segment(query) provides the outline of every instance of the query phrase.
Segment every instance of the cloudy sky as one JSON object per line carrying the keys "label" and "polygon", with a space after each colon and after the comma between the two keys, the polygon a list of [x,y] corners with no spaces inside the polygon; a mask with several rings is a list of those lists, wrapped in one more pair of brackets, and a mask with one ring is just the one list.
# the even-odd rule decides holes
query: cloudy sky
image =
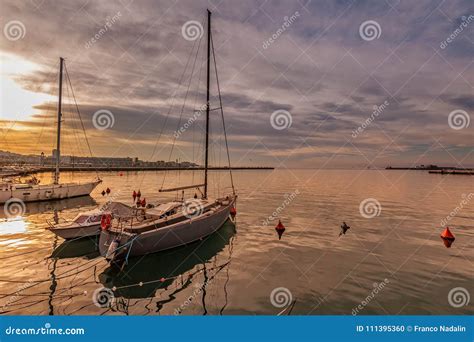
{"label": "cloudy sky", "polygon": [[[0,19],[2,30],[0,50],[1,66],[1,150],[25,153],[50,153],[54,142],[59,55],[65,58],[68,73],[94,155],[187,160],[202,162],[203,118],[197,111],[205,101],[205,11],[208,7],[213,13],[213,38],[232,160],[235,165],[264,165],[313,168],[432,164],[474,166],[474,5],[473,1],[401,1],[395,0],[351,1],[347,0],[317,1],[178,1],[138,0],[104,1],[1,0]],[[80,122],[72,104],[72,89],[64,86],[64,154],[88,154]],[[219,111],[215,109],[212,113],[213,164],[223,164],[222,124]],[[219,108],[215,80],[211,77],[212,108]],[[175,140],[174,133],[192,118],[191,122]],[[97,122],[99,116],[110,121]]]}

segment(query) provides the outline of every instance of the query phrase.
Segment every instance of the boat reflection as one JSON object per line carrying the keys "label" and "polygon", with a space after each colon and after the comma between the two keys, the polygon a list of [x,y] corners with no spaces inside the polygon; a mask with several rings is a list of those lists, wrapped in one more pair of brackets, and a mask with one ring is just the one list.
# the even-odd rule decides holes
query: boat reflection
{"label": "boat reflection", "polygon": [[101,255],[100,254],[98,248],[98,236],[93,236],[89,237],[86,237],[74,240],[65,240],[58,246],[54,249],[50,257],[51,258],[55,258],[62,259],[83,257],[87,259],[93,259]]}
{"label": "boat reflection", "polygon": [[51,201],[32,202],[22,203],[21,204],[22,209],[18,206],[19,210],[0,210],[0,219],[8,219],[12,218],[12,214],[24,217],[32,215],[64,210],[65,209],[70,209],[91,206],[96,206],[97,202],[90,196],[83,196],[66,199]]}
{"label": "boat reflection", "polygon": [[235,233],[235,226],[229,219],[219,230],[202,241],[198,241],[183,247],[176,248],[171,250],[147,255],[148,256],[131,258],[127,266],[122,270],[113,266],[108,267],[99,277],[100,282],[106,287],[113,289],[115,297],[122,297],[127,299],[138,298],[150,298],[154,297],[157,290],[166,288],[173,283],[176,278],[191,270],[197,265],[204,264],[215,256],[227,246],[230,242]]}

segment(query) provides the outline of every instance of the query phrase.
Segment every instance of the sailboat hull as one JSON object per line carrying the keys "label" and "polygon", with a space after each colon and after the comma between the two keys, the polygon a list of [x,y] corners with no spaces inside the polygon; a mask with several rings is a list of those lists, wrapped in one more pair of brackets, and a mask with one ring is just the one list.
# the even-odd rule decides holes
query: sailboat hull
{"label": "sailboat hull", "polygon": [[232,200],[228,205],[220,207],[217,211],[211,214],[169,225],[136,235],[128,233],[119,233],[107,230],[101,231],[99,243],[99,248],[101,255],[109,259],[113,259],[108,254],[110,245],[116,242],[118,247],[128,245],[114,255],[138,256],[158,252],[185,245],[204,238],[209,235],[217,231],[229,218],[230,210],[234,204]]}
{"label": "sailboat hull", "polygon": [[23,202],[32,202],[53,200],[64,199],[89,195],[101,181],[94,181],[96,182],[82,183],[71,183],[39,185],[17,184],[10,184],[8,183],[0,185],[0,203],[4,203],[12,199],[19,200]]}

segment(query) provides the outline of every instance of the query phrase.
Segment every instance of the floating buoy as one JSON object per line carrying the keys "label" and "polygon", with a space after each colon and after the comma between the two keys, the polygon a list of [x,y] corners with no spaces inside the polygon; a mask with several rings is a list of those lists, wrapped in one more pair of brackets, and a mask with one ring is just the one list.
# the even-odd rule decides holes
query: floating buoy
{"label": "floating buoy", "polygon": [[107,194],[110,194],[111,191],[110,188],[107,188],[106,191]]}
{"label": "floating buoy", "polygon": [[230,210],[230,214],[232,218],[236,218],[235,217],[237,213],[236,208],[233,206]]}
{"label": "floating buoy", "polygon": [[133,197],[133,198],[134,203],[137,197],[137,194],[135,190],[134,190],[132,195]]}
{"label": "floating buoy", "polygon": [[162,277],[163,278],[160,278],[161,283],[162,282],[165,282],[166,280],[166,279]]}
{"label": "floating buoy", "polygon": [[454,235],[451,232],[447,226],[443,232],[442,232],[440,236],[443,241],[445,246],[448,248],[450,248],[455,239]]}
{"label": "floating buoy", "polygon": [[104,190],[101,192],[102,196],[105,196],[106,192]]}
{"label": "floating buoy", "polygon": [[120,172],[119,175],[121,178],[123,176],[123,172]]}
{"label": "floating buoy", "polygon": [[142,207],[145,207],[146,205],[146,200],[144,197],[143,199],[140,204],[141,204]]}
{"label": "floating buoy", "polygon": [[276,232],[277,231],[279,238],[280,241],[281,239],[281,238],[285,230],[285,228],[283,224],[282,225],[281,220],[279,220],[279,222],[275,228]]}
{"label": "floating buoy", "polygon": [[140,199],[141,195],[140,189],[139,191],[138,189],[137,198]]}

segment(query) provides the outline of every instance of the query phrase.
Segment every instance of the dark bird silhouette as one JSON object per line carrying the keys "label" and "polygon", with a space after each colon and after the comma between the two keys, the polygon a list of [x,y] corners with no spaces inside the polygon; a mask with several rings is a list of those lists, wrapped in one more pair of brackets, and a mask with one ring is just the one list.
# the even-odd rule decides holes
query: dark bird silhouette
{"label": "dark bird silhouette", "polygon": [[343,224],[341,226],[341,231],[339,235],[340,236],[344,234],[344,236],[349,228],[350,230],[350,226],[348,226],[344,221]]}

